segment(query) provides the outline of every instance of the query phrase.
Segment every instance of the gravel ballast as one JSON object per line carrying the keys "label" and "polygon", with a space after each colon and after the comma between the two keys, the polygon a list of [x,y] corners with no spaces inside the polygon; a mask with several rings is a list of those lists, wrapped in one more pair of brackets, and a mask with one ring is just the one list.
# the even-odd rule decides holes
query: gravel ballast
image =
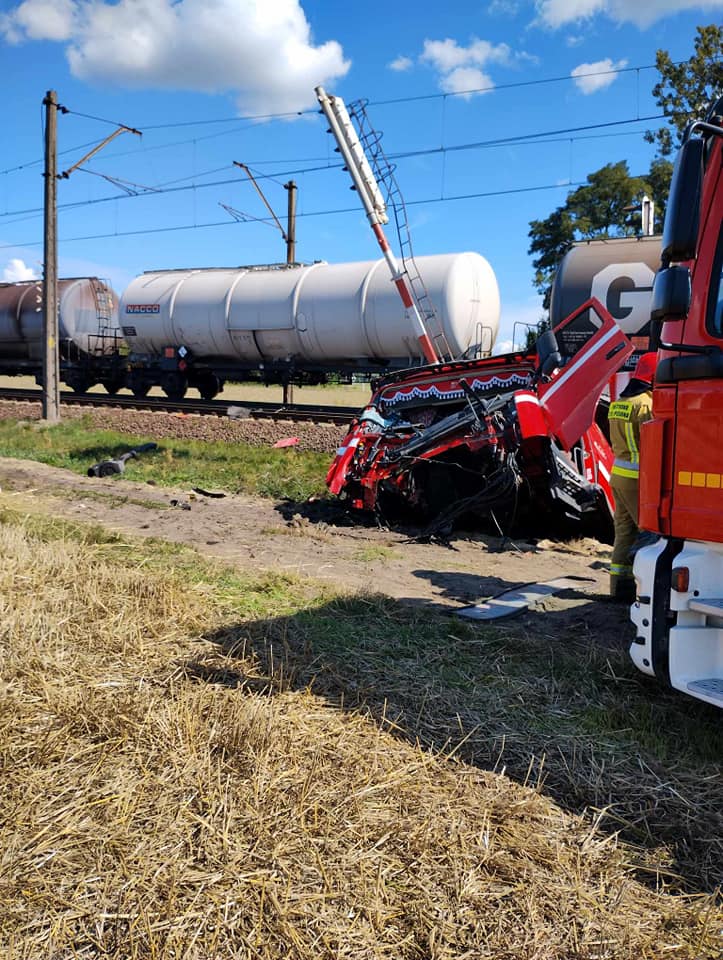
{"label": "gravel ballast", "polygon": [[[336,424],[299,422],[287,420],[258,420],[250,418],[239,420],[209,416],[100,407],[78,407],[62,405],[61,415],[64,420],[88,418],[94,427],[151,439],[172,438],[176,439],[239,442],[257,446],[269,446],[281,439],[291,436],[299,437],[299,450],[333,454],[345,435],[345,427]],[[41,416],[41,404],[32,402],[0,401],[0,419],[23,420],[39,420]]]}

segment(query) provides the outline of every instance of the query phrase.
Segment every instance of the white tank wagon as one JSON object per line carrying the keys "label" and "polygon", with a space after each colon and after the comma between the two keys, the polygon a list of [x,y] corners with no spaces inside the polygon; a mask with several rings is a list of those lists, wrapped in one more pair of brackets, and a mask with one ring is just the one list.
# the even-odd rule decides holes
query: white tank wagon
{"label": "white tank wagon", "polygon": [[[635,238],[622,238],[593,240],[576,244],[562,259],[553,284],[550,308],[550,320],[553,328],[592,296],[599,300],[630,339],[635,351],[610,381],[610,396],[613,400],[626,385],[640,355],[648,350],[653,281],[660,264],[661,236],[643,236]],[[608,429],[602,406],[603,428]]]}
{"label": "white tank wagon", "polygon": [[640,349],[647,349],[653,279],[660,264],[661,236],[586,241],[576,244],[562,259],[556,274],[551,295],[550,318],[553,328],[589,298],[596,297],[606,308],[637,348],[636,338],[641,338]]}
{"label": "white tank wagon", "polygon": [[[73,359],[83,356],[104,356],[117,351],[119,336],[117,298],[112,289],[102,280],[87,277],[58,280],[58,309],[59,351],[62,359]],[[39,280],[0,284],[0,369],[10,373],[36,372],[42,362],[43,337],[42,284]]]}
{"label": "white tank wagon", "polygon": [[[245,368],[263,368],[269,364],[292,364],[299,369],[354,367],[406,366],[424,360],[411,317],[405,312],[384,260],[336,264],[321,262],[310,265],[207,269],[148,272],[135,279],[122,295],[120,306],[121,325],[133,356],[163,356],[170,346],[183,350],[183,356],[199,362],[232,361]],[[475,252],[415,258],[449,344],[456,356],[489,354],[497,334],[500,308],[497,281],[488,262]]]}

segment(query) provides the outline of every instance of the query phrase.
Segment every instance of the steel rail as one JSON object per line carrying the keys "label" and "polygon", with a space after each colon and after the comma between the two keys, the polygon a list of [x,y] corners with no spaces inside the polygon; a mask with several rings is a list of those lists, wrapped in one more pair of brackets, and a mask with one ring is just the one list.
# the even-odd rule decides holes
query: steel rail
{"label": "steel rail", "polygon": [[[243,411],[239,419],[264,419],[321,422],[341,424],[349,424],[358,413],[357,408],[316,405],[286,405],[275,403],[193,399],[173,400],[163,397],[153,397],[139,398],[127,395],[81,394],[62,390],[60,396],[61,403],[79,406],[105,407],[151,411],[207,415],[228,418],[230,408],[239,408]],[[41,402],[42,391],[8,388],[0,388],[0,400],[23,402]]]}

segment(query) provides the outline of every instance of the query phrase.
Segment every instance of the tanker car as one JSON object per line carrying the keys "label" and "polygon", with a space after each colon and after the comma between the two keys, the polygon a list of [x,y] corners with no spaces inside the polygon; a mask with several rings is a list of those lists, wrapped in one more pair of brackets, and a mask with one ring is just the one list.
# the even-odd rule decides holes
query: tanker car
{"label": "tanker car", "polygon": [[[588,298],[597,298],[629,338],[634,349],[621,369],[613,375],[608,386],[609,399],[616,399],[629,380],[639,356],[648,349],[653,281],[659,264],[662,238],[658,235],[632,238],[598,239],[575,244],[561,260],[552,288],[550,310],[550,326],[554,329]],[[606,431],[607,398],[603,398],[598,413],[598,420]]]}
{"label": "tanker car", "polygon": [[[412,366],[423,360],[411,317],[402,304],[383,260],[343,264],[279,265],[147,272],[133,280],[120,299],[121,328],[129,347],[129,388],[138,395],[157,383],[171,397],[182,397],[189,386],[198,388],[204,398],[216,395],[224,380],[258,378],[266,382],[322,382],[329,373],[371,373]],[[466,253],[419,257],[417,262],[451,349],[456,357],[489,356],[497,334],[500,305],[496,279],[488,262],[479,253]]]}
{"label": "tanker car", "polygon": [[[124,385],[123,344],[118,325],[117,296],[106,282],[95,277],[61,279],[58,283],[58,319],[60,364],[63,380],[81,393],[94,383],[101,382],[111,394]],[[29,374],[39,377],[42,369],[42,282],[32,281],[0,284],[0,373],[7,375]]]}
{"label": "tanker car", "polygon": [[575,244],[562,259],[556,273],[551,293],[550,324],[553,329],[590,297],[599,300],[632,341],[636,349],[647,349],[653,281],[660,262],[661,236],[644,236],[634,238],[598,239]]}

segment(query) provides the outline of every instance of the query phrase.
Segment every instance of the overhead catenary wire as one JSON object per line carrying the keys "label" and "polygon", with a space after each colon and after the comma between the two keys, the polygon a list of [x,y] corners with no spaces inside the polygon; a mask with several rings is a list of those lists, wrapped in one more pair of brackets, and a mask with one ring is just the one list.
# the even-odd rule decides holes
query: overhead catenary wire
{"label": "overhead catenary wire", "polygon": [[[509,89],[538,86],[568,81],[575,81],[579,78],[570,74],[524,81],[515,81],[451,91],[384,99],[368,100],[368,106],[394,105],[429,100],[444,100],[467,97],[476,94],[482,94]],[[285,111],[262,114],[243,114],[239,116],[218,118],[202,118],[157,124],[141,124],[144,130],[170,129],[192,126],[202,126],[241,120],[255,122],[287,119],[293,117],[319,114],[317,106],[295,111]],[[626,73],[638,73],[643,70],[656,69],[656,64],[645,64],[636,66],[614,67],[603,70],[585,72],[584,77],[608,76]],[[109,124],[120,125],[117,121],[84,113],[68,108],[68,113],[84,118]],[[677,66],[687,61],[676,61],[673,65]]]}
{"label": "overhead catenary wire", "polygon": [[[631,118],[581,126],[494,139],[447,146],[438,146],[408,151],[387,153],[390,160],[409,159],[423,156],[440,155],[462,151],[540,142],[542,138],[595,130],[659,119],[664,115],[655,115],[642,118]],[[157,188],[153,192],[154,196],[239,183],[236,177],[202,183]],[[273,179],[277,177],[298,175],[342,168],[343,163],[326,163],[308,167],[294,168],[284,171],[275,171],[273,175],[260,172],[259,179]],[[81,201],[75,201],[59,205],[59,209],[74,209],[129,198],[128,194],[124,193]],[[0,213],[0,218],[41,212],[42,208],[36,207]],[[137,196],[148,196],[147,192]]]}
{"label": "overhead catenary wire", "polygon": [[[640,72],[641,70],[656,69],[656,64],[629,67],[611,68],[606,70],[592,71],[579,75],[567,74],[549,78],[543,78],[525,81],[514,81],[502,84],[493,84],[481,87],[475,87],[457,91],[418,95],[369,101],[368,106],[394,105],[404,103],[461,97],[467,97],[476,93],[483,94],[501,90],[535,86],[566,81],[576,81],[582,77],[586,78],[598,76],[615,75],[622,73]],[[678,65],[686,61],[677,61],[674,65]]]}
{"label": "overhead catenary wire", "polygon": [[[571,183],[567,182],[463,194],[442,196],[406,201],[406,206],[412,206],[470,200],[556,189],[568,189],[572,187],[582,186],[584,181]],[[203,223],[196,223],[166,227],[158,227],[135,230],[62,238],[64,243],[120,237],[136,236],[224,226],[232,226],[241,221],[225,220]],[[296,217],[303,218],[348,214],[359,214],[358,206],[349,207],[326,210],[299,212]],[[40,245],[38,241],[26,241],[0,245],[0,250],[18,247],[28,247]],[[271,218],[253,218],[258,222],[271,223]]]}
{"label": "overhead catenary wire", "polygon": [[[532,146],[564,142],[574,143],[592,140],[636,136],[640,136],[640,130],[619,131],[578,136],[545,137],[540,139],[524,141],[515,146]],[[274,180],[274,176],[283,175],[283,171],[265,174],[261,171],[257,171],[259,167],[274,165],[294,163],[313,163],[318,164],[329,159],[325,156],[313,156],[311,157],[291,157],[253,160],[248,166],[257,174],[257,179],[267,179]],[[193,173],[157,184],[156,189],[192,180],[197,181],[203,177],[212,175],[228,169],[228,163],[224,165]],[[181,141],[149,148],[145,151],[163,149],[183,143],[197,142],[195,141]],[[104,159],[112,159],[132,155],[137,155],[137,151],[129,151],[124,153],[110,154]],[[489,148],[505,145],[501,143],[490,143]],[[283,185],[283,181],[275,180],[278,184]],[[395,159],[401,158],[395,155]]]}
{"label": "overhead catenary wire", "polygon": [[[44,162],[43,158],[38,159],[14,166],[0,171],[0,176],[14,172],[26,169],[30,167],[39,166]],[[97,142],[97,138],[57,152],[57,156],[61,156],[69,154],[93,145]]]}
{"label": "overhead catenary wire", "polygon": [[130,195],[137,195],[144,192],[151,192],[155,193],[159,192],[157,187],[140,184],[129,180],[85,168],[79,168],[78,172],[84,173],[97,177],[115,185],[122,189]]}

